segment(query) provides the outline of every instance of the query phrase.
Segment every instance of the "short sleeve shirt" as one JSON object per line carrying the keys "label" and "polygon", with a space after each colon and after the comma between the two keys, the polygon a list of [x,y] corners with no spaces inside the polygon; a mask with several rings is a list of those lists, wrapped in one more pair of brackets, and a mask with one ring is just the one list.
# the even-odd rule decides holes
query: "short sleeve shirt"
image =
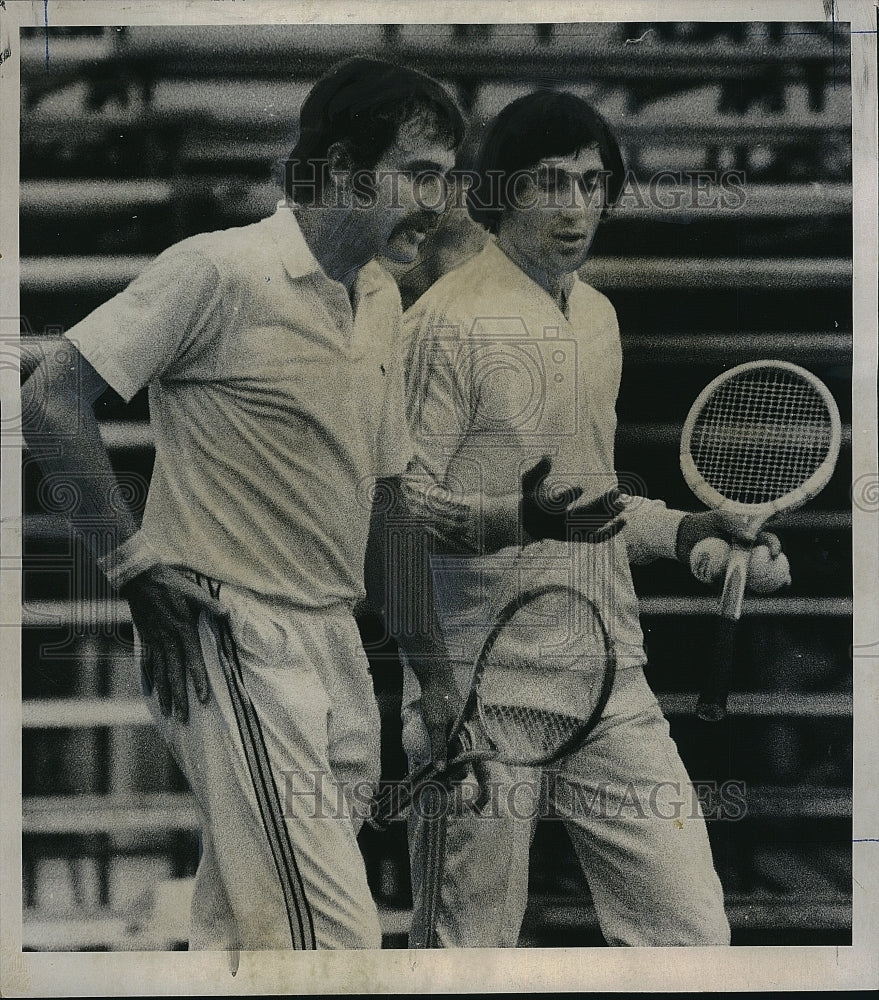
{"label": "short sleeve shirt", "polygon": [[312,255],[292,211],[282,203],[274,215],[249,226],[196,236],[170,247],[127,288],[66,333],[102,377],[126,400],[148,385],[151,423],[155,440],[155,462],[141,533],[163,561],[312,608],[356,600],[363,595],[363,566],[374,478],[404,472],[412,451],[405,423],[400,299],[394,281],[375,261],[361,269],[350,292],[323,272]]}

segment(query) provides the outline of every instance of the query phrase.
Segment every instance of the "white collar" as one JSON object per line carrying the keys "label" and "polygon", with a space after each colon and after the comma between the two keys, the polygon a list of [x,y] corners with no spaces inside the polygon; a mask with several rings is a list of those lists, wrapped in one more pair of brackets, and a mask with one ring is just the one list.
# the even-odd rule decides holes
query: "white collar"
{"label": "white collar", "polygon": [[[334,280],[327,276],[314,256],[306,241],[296,216],[297,206],[281,199],[277,204],[275,213],[267,219],[275,240],[284,266],[291,278],[296,279],[315,273],[323,274],[330,280]],[[354,283],[358,296],[366,295],[376,291],[392,280],[375,260],[371,260],[360,269]]]}

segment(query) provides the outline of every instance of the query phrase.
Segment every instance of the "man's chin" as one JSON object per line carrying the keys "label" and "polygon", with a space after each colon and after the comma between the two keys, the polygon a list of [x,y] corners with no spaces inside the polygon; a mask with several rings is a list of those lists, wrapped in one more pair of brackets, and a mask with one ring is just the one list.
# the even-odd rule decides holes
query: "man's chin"
{"label": "man's chin", "polygon": [[409,240],[399,239],[395,239],[389,243],[383,254],[384,257],[399,264],[413,264],[417,259],[419,255],[419,244]]}
{"label": "man's chin", "polygon": [[567,254],[557,254],[553,256],[553,261],[554,269],[559,276],[576,273],[584,266],[589,258],[588,247],[585,251]]}

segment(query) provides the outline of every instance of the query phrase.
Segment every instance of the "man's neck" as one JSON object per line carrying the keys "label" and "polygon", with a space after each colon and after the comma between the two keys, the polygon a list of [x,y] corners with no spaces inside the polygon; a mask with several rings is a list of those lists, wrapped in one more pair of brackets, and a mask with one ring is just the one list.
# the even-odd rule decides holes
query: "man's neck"
{"label": "man's neck", "polygon": [[574,273],[567,272],[561,273],[551,272],[541,267],[534,261],[520,255],[513,244],[499,235],[497,242],[498,247],[523,271],[534,281],[546,290],[562,312],[567,316],[567,307],[569,295],[574,284],[575,277]]}
{"label": "man's neck", "polygon": [[296,214],[299,227],[308,246],[321,268],[328,277],[343,284],[350,293],[359,270],[376,255],[365,245],[362,232],[355,213],[344,209],[337,210],[326,207],[306,207],[297,210]]}

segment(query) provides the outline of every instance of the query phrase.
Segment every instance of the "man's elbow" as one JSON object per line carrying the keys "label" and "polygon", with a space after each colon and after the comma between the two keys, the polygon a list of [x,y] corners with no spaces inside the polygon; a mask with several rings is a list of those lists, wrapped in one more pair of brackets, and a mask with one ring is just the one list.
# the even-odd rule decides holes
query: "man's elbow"
{"label": "man's elbow", "polygon": [[21,428],[26,442],[30,445],[41,439],[51,439],[70,434],[72,429],[79,425],[82,413],[82,402],[74,391],[67,385],[52,378],[42,363],[34,370],[21,387]]}

